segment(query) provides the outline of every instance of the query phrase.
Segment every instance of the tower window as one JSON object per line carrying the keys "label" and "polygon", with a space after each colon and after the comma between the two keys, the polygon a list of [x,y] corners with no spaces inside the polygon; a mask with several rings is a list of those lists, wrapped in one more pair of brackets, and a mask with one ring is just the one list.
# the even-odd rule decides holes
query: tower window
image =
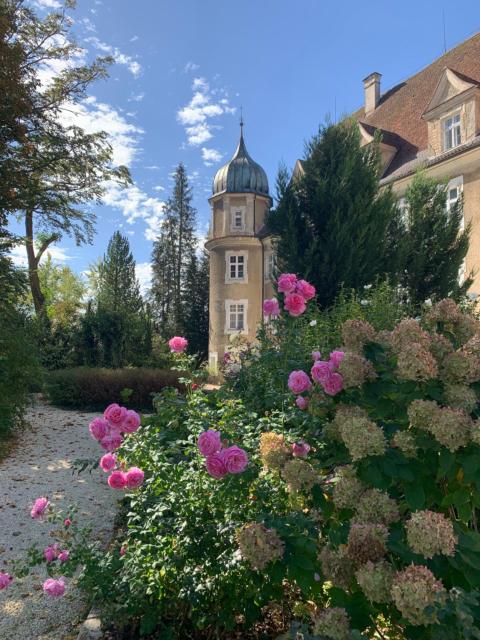
{"label": "tower window", "polygon": [[231,211],[231,215],[230,230],[234,232],[245,231],[245,206],[235,206],[237,207],[232,207]]}
{"label": "tower window", "polygon": [[447,118],[443,122],[444,144],[444,151],[451,149],[460,145],[461,143],[461,129],[460,114],[459,112]]}
{"label": "tower window", "polygon": [[227,251],[225,255],[226,263],[225,283],[247,283],[248,281],[247,267],[248,253],[247,251]]}
{"label": "tower window", "polygon": [[225,305],[225,310],[226,314],[225,321],[225,333],[229,334],[237,332],[246,333],[248,332],[247,321],[247,316],[248,300],[226,300]]}
{"label": "tower window", "polygon": [[271,252],[266,254],[265,261],[265,267],[264,276],[265,280],[269,280],[273,279],[274,267],[275,260],[273,251]]}

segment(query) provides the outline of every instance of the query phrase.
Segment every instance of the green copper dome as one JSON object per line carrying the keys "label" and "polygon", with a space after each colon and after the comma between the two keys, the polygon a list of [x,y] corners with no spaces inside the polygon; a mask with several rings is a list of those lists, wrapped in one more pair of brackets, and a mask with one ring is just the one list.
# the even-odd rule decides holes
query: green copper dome
{"label": "green copper dome", "polygon": [[240,139],[237,148],[231,160],[217,171],[213,181],[213,195],[224,193],[255,193],[268,196],[269,192],[267,175],[261,166],[254,161],[247,152],[243,136],[243,127],[242,125]]}

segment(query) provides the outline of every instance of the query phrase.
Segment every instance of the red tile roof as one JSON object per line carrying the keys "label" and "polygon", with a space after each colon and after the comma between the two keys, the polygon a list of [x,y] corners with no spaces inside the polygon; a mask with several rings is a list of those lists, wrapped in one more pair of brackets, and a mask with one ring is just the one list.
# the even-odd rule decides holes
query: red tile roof
{"label": "red tile roof", "polygon": [[433,95],[442,74],[447,67],[469,80],[480,84],[480,32],[446,53],[418,73],[392,88],[381,96],[378,106],[373,112],[366,116],[363,107],[353,114],[356,119],[363,123],[385,131],[387,135],[394,135],[399,142],[399,151],[388,168],[386,176],[390,175],[407,163],[415,159],[418,153],[427,148],[428,144],[427,123],[422,116]]}

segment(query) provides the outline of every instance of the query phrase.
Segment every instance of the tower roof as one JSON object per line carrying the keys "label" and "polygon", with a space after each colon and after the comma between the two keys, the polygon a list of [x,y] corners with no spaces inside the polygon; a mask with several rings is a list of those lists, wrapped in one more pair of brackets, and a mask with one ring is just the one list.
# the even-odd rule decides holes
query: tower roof
{"label": "tower roof", "polygon": [[214,177],[212,190],[214,195],[225,193],[255,193],[267,196],[269,195],[268,181],[267,176],[263,168],[251,158],[246,148],[243,136],[243,119],[240,123],[241,128],[240,139],[236,150],[231,160],[219,169]]}

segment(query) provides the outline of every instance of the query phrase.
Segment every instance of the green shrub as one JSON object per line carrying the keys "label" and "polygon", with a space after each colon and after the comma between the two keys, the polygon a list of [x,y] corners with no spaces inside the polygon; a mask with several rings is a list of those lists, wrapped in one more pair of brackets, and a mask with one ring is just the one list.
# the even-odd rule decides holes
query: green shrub
{"label": "green shrub", "polygon": [[109,404],[114,402],[122,403],[122,394],[126,388],[132,391],[129,398],[129,405],[133,408],[144,410],[152,410],[152,394],[158,392],[165,387],[180,387],[178,372],[167,370],[142,368],[110,369],[80,367],[50,372],[46,375],[45,392],[49,401],[56,406],[86,410],[97,410],[101,411]]}

